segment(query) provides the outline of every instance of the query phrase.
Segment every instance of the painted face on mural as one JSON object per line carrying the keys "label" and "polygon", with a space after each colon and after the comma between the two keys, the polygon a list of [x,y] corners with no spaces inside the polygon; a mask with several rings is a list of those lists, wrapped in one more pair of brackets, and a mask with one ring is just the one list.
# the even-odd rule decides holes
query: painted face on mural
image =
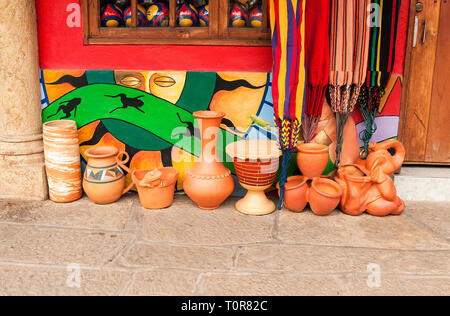
{"label": "painted face on mural", "polygon": [[183,91],[186,81],[186,72],[184,71],[158,72],[144,71],[114,71],[115,80],[120,85],[144,91],[157,97],[174,104],[179,100]]}

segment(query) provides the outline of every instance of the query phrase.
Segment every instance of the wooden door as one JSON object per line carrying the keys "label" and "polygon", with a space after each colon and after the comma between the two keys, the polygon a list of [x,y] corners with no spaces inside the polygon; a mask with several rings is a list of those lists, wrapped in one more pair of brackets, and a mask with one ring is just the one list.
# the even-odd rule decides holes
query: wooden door
{"label": "wooden door", "polygon": [[[403,97],[399,135],[406,148],[406,163],[427,164],[450,164],[450,45],[450,5],[447,0],[420,0],[424,8],[420,12],[416,11],[417,0],[412,0],[405,73],[405,86]],[[416,24],[417,32],[413,31]]]}

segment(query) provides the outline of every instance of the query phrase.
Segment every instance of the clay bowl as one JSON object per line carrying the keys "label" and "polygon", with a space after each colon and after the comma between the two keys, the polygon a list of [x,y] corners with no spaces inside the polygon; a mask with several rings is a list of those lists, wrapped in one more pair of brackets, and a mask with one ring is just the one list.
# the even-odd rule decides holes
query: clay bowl
{"label": "clay bowl", "polygon": [[311,179],[315,177],[319,177],[325,169],[328,163],[328,155],[329,147],[325,145],[313,143],[303,143],[298,145],[297,162],[299,168],[304,176]]}
{"label": "clay bowl", "polygon": [[173,202],[174,197],[175,185],[178,179],[178,173],[177,169],[170,167],[166,167],[157,169],[162,173],[158,182],[149,183],[149,186],[141,186],[140,184],[148,172],[152,172],[152,170],[137,170],[133,171],[132,176],[133,182],[137,188],[141,205],[145,208],[150,209],[160,209],[169,207]]}
{"label": "clay bowl", "polygon": [[271,186],[275,180],[279,165],[279,157],[281,154],[275,141],[267,140],[254,140],[243,140],[229,144],[226,149],[227,154],[232,157],[237,176],[240,183],[248,192],[246,196],[237,202],[235,206],[237,210],[243,213],[251,215],[263,215],[271,213],[275,210],[275,205],[272,201],[268,200],[263,191]]}
{"label": "clay bowl", "polygon": [[311,187],[309,191],[309,202],[311,209],[315,214],[320,216],[327,215],[336,209],[340,201],[342,194],[342,189],[339,184],[332,180],[323,178],[316,177],[312,180]]}
{"label": "clay bowl", "polygon": [[[287,179],[285,186],[285,192],[283,202],[284,206],[290,210],[294,212],[300,212],[304,210],[308,201],[307,200],[307,194],[308,188],[307,179],[303,176],[292,176]],[[279,196],[280,194],[279,182],[277,186]]]}

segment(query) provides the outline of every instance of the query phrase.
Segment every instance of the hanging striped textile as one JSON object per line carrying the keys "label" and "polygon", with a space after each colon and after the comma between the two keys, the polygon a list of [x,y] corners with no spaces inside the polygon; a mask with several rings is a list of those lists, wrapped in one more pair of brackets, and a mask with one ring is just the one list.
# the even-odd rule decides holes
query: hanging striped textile
{"label": "hanging striped textile", "polygon": [[287,177],[287,169],[291,154],[295,151],[300,132],[305,94],[306,75],[305,66],[305,0],[269,0],[269,12],[272,36],[273,59],[274,63],[273,68],[273,76],[272,91],[274,104],[275,120],[279,133],[279,141],[283,156],[282,166],[280,178],[280,200],[278,207],[280,210],[283,198],[285,185]]}
{"label": "hanging striped textile", "polygon": [[361,86],[365,79],[367,64],[369,41],[369,28],[367,24],[369,0],[332,0],[331,19],[330,50],[330,94],[332,111],[336,113],[336,127],[337,135],[335,168],[339,166],[343,140],[343,130],[348,119],[353,111],[359,95]]}
{"label": "hanging striped textile", "polygon": [[330,52],[330,31],[330,22],[331,0],[306,0],[306,11],[305,15],[306,35],[305,53],[307,78],[306,99],[304,114],[302,121],[303,138],[307,143],[311,141],[317,128],[321,114],[326,91],[328,87],[329,78]]}
{"label": "hanging striped textile", "polygon": [[397,31],[399,23],[399,17],[401,5],[401,0],[372,0],[372,2],[380,7],[381,14],[379,17],[379,25],[373,25],[370,29],[370,43],[368,68],[366,81],[362,88],[358,101],[365,123],[365,129],[360,133],[360,137],[364,144],[364,148],[361,154],[361,158],[366,158],[368,154],[368,147],[371,139],[376,130],[375,118],[380,106],[381,101],[395,64],[395,60],[397,36]]}

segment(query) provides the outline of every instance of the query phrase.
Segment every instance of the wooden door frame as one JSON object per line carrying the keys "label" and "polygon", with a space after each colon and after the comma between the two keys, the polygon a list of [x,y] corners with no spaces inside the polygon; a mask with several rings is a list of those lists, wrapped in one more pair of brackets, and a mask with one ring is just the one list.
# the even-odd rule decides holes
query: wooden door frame
{"label": "wooden door frame", "polygon": [[[415,0],[410,0],[410,7],[408,27],[407,40],[405,58],[405,63],[403,75],[403,81],[401,99],[399,122],[398,134],[398,138],[401,142],[405,143],[404,135],[405,133],[406,125],[405,123],[407,114],[408,106],[408,93],[410,86],[410,82],[408,79],[412,71],[411,59],[414,48],[413,49],[414,26],[414,22],[416,14],[415,6],[417,1]],[[405,161],[404,164],[407,165],[450,165],[450,162],[437,162],[415,161]]]}

